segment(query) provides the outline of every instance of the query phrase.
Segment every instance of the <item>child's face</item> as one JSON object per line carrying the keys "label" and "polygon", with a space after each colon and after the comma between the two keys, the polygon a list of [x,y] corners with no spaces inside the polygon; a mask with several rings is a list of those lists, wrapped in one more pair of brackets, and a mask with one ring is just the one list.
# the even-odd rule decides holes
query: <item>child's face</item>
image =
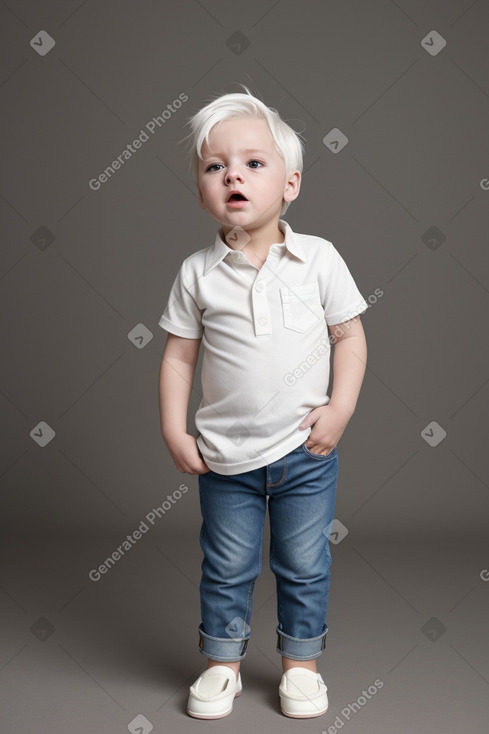
{"label": "child's face", "polygon": [[[298,196],[300,184],[300,171],[287,175],[284,161],[275,148],[273,138],[265,119],[250,117],[229,119],[214,127],[209,136],[209,146],[204,142],[201,153],[203,158],[199,163],[197,185],[201,207],[207,210],[212,218],[220,222],[225,233],[238,225],[244,228],[265,228],[274,220],[278,223],[283,201],[291,201]],[[238,191],[245,197],[246,201],[230,195],[232,191]]]}

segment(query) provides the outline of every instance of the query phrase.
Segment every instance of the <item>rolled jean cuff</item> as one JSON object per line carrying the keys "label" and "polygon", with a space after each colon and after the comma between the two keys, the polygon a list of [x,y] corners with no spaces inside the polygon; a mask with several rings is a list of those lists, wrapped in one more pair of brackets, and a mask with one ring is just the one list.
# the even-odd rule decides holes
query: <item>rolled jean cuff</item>
{"label": "rolled jean cuff", "polygon": [[295,660],[310,660],[319,657],[324,651],[326,644],[326,635],[328,630],[327,626],[323,633],[317,637],[305,639],[295,638],[288,635],[277,627],[277,652],[283,656]]}
{"label": "rolled jean cuff", "polygon": [[221,662],[233,662],[241,660],[245,657],[250,636],[239,638],[219,638],[213,637],[205,633],[201,624],[199,627],[199,648],[201,653],[210,659]]}

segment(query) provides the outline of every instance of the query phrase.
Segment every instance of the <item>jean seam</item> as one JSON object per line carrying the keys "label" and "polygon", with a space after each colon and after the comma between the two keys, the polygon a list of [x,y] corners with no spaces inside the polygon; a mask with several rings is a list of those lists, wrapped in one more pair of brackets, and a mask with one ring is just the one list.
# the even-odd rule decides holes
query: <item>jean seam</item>
{"label": "jean seam", "polygon": [[[298,660],[310,660],[319,657],[324,651],[326,647],[326,636],[328,631],[327,624],[325,631],[320,635],[314,638],[298,639],[297,638],[289,640],[290,636],[285,633],[279,628],[277,628],[277,642],[276,651],[282,655],[291,659]],[[314,641],[314,642],[320,643],[320,647],[315,651],[305,655],[304,653],[297,652],[291,652],[285,648],[293,646],[295,642],[301,642],[309,643]]]}
{"label": "jean seam", "polygon": [[280,623],[282,616],[282,609],[281,596],[278,589],[279,581],[277,575],[273,569],[273,564],[275,552],[275,546],[273,533],[271,530],[270,544],[269,565],[270,569],[274,575],[275,579],[275,583],[277,596],[277,616]]}
{"label": "jean seam", "polygon": [[[252,597],[253,591],[255,584],[256,579],[250,582],[248,591],[246,608],[245,617],[245,623],[250,624],[250,620],[248,617],[250,606],[250,602]],[[262,567],[262,559],[263,535],[264,529],[262,526],[260,540],[257,551],[258,553],[258,572],[256,578],[257,578],[261,575]]]}
{"label": "jean seam", "polygon": [[318,454],[317,454],[313,452],[304,445],[306,444],[301,444],[302,448],[304,452],[305,453],[312,458],[316,459],[319,461],[325,461],[331,458],[331,455],[334,451],[336,447],[334,447],[330,453],[326,455]]}
{"label": "jean seam", "polygon": [[270,487],[275,487],[282,483],[285,479],[286,478],[287,466],[287,458],[285,455],[284,459],[284,463],[283,472],[282,476],[278,482],[274,483],[268,483],[266,484],[267,488]]}
{"label": "jean seam", "polygon": [[[248,617],[250,608],[250,601],[252,597],[255,581],[250,581],[247,596],[247,600],[244,620],[245,624],[249,624],[249,620],[250,621]],[[244,631],[245,627],[244,629],[243,627],[243,633]]]}

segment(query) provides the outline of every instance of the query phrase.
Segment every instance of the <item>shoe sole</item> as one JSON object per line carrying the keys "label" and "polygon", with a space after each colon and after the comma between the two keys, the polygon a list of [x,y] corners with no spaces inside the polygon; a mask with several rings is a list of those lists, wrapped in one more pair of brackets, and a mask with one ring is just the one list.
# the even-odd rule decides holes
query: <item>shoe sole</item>
{"label": "shoe sole", "polygon": [[328,711],[329,705],[323,710],[317,712],[309,714],[298,714],[286,712],[281,706],[281,711],[284,716],[291,718],[303,719],[308,718],[313,718],[318,717],[322,715]]}
{"label": "shoe sole", "polygon": [[[194,718],[206,720],[211,720],[224,718],[232,713],[233,709],[233,705],[231,705],[230,709],[223,713],[217,714],[209,714],[209,715],[192,712],[187,708],[187,714]],[[241,695],[241,690],[235,694],[235,699]]]}

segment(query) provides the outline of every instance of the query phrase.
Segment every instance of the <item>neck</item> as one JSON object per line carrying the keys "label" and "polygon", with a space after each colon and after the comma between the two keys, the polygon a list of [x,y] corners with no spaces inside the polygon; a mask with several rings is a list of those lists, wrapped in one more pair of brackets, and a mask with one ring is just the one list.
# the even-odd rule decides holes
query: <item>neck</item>
{"label": "neck", "polygon": [[[284,242],[285,236],[279,227],[278,219],[268,223],[265,227],[261,226],[245,227],[240,235],[239,228],[236,233],[235,244],[234,246],[231,238],[227,239],[227,235],[235,228],[221,226],[222,237],[229,247],[233,249],[246,250],[247,253],[254,253],[256,257],[261,257],[264,261],[272,244]],[[243,240],[247,241],[243,247]]]}

